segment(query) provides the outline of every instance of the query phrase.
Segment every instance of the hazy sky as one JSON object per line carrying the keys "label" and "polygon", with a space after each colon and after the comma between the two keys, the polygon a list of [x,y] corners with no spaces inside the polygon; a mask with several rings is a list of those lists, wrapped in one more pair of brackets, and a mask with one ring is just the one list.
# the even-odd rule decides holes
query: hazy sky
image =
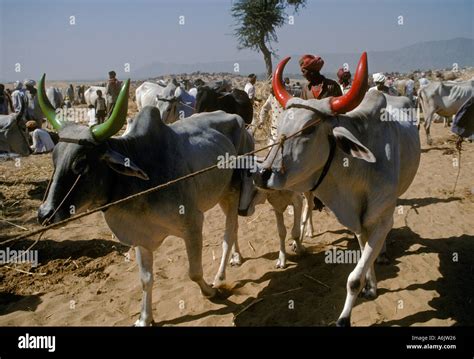
{"label": "hazy sky", "polygon": [[[134,70],[153,62],[187,63],[226,60],[261,59],[261,55],[250,51],[238,51],[232,33],[231,0],[125,0],[85,0],[0,0],[0,77],[1,81],[28,78],[37,78],[45,71],[50,79],[91,79],[105,76],[108,70],[114,68],[120,75],[125,63],[130,63],[132,79]],[[286,25],[278,30],[279,42],[273,46],[281,57],[287,54],[342,52],[360,52],[364,50],[386,50],[395,49],[421,41],[444,40],[459,37],[474,38],[473,16],[474,10],[474,0],[340,0],[324,1],[308,0],[308,4],[295,17],[295,25]],[[21,73],[15,73],[15,63],[21,63]],[[179,16],[184,16],[185,24],[179,25]],[[76,24],[70,26],[70,16],[74,16]],[[397,23],[399,16],[403,16],[403,26]]]}

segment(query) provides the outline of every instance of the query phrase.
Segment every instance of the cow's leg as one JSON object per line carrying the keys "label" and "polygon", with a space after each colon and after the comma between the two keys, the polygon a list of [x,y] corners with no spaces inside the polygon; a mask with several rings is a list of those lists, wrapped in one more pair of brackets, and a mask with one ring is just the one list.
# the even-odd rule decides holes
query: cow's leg
{"label": "cow's leg", "polygon": [[226,274],[226,266],[229,260],[230,251],[236,241],[238,228],[238,211],[239,193],[236,191],[230,191],[223,201],[220,202],[221,207],[225,214],[226,218],[226,225],[223,243],[222,244],[222,255],[219,269],[214,279],[213,286],[217,288],[222,285],[225,280]]}
{"label": "cow's leg", "polygon": [[279,257],[276,263],[276,268],[285,268],[286,266],[286,257],[285,242],[287,230],[286,229],[284,221],[283,213],[274,209],[278,232],[280,241],[279,256]]}
{"label": "cow's leg", "polygon": [[304,212],[303,217],[304,217],[304,221],[302,225],[302,233],[301,242],[302,242],[305,234],[308,237],[312,237],[314,234],[314,229],[312,217],[312,211],[314,208],[314,195],[310,192],[308,192],[304,194],[306,200],[306,204],[304,208]]}
{"label": "cow's leg", "polygon": [[293,207],[293,225],[292,229],[291,234],[292,239],[296,240],[300,238],[301,234],[301,224],[302,214],[303,200],[300,194],[294,194],[291,199]]}
{"label": "cow's leg", "polygon": [[309,230],[310,233],[309,236],[312,236],[313,229],[312,222],[310,218],[312,214],[313,202],[313,196],[311,192],[305,192],[304,195],[305,199],[302,204],[302,216],[300,222],[300,234],[298,239],[294,239],[292,246],[293,251],[297,254],[301,254],[305,252],[305,248],[302,244],[305,234],[308,230],[307,228],[308,224],[311,228]]}
{"label": "cow's leg", "polygon": [[217,294],[217,290],[206,283],[203,278],[202,257],[202,245],[203,239],[202,234],[202,230],[204,215],[200,212],[195,212],[192,216],[194,223],[188,226],[188,231],[183,237],[185,243],[189,265],[189,275],[190,279],[198,284],[203,295],[208,298],[212,298]]}
{"label": "cow's leg", "polygon": [[426,139],[427,145],[432,145],[432,140],[430,134],[430,129],[434,115],[434,112],[429,110],[425,115],[425,120],[424,124],[426,136]]}
{"label": "cow's leg", "polygon": [[[371,230],[367,230],[368,240],[365,246],[360,259],[355,268],[350,274],[347,281],[347,294],[343,310],[337,322],[337,326],[350,326],[350,319],[352,308],[359,293],[365,285],[367,272],[373,268],[373,264],[379,253],[382,247],[386,237],[393,225],[393,210],[388,214],[384,214],[379,223]],[[371,277],[375,282],[375,276]],[[376,283],[370,284],[376,287]]]}
{"label": "cow's leg", "polygon": [[242,257],[239,246],[238,240],[237,236],[234,243],[234,244],[232,247],[232,251],[230,260],[229,262],[231,266],[240,266],[242,263]]}
{"label": "cow's leg", "polygon": [[134,326],[147,326],[151,325],[153,321],[152,304],[153,273],[153,251],[140,246],[135,247],[136,254],[136,258],[139,266],[140,276],[142,287],[142,307],[139,319],[135,322]]}
{"label": "cow's leg", "polygon": [[[374,265],[372,264],[367,272],[366,277],[366,282],[364,288],[362,288],[361,295],[367,299],[372,299],[376,298],[377,285],[376,280],[375,274]],[[367,236],[364,230],[364,232],[360,234],[356,234],[360,247],[361,253],[363,253],[365,246],[367,242]],[[382,254],[383,248],[377,259],[378,260]]]}

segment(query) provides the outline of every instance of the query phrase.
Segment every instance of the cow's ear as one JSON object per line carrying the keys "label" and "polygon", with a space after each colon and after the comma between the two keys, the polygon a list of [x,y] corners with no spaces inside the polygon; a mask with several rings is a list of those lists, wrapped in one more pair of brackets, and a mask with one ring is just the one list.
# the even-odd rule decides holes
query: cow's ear
{"label": "cow's ear", "polygon": [[150,180],[147,174],[135,164],[133,162],[130,158],[128,158],[117,152],[110,149],[106,149],[108,150],[102,155],[101,160],[105,161],[110,168],[115,171],[121,174],[128,176],[132,176],[140,178],[144,180]]}
{"label": "cow's ear", "polygon": [[366,147],[360,143],[360,142],[350,131],[343,127],[338,126],[334,128],[332,132],[337,144],[345,153],[349,154],[354,157],[364,160],[371,163],[375,163],[376,159],[372,152]]}

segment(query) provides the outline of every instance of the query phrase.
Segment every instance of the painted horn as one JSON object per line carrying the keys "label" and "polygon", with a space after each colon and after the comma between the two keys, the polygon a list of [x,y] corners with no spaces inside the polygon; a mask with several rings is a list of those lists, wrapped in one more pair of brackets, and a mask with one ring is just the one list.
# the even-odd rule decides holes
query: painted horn
{"label": "painted horn", "polygon": [[330,98],[330,106],[333,113],[338,114],[343,114],[350,111],[354,109],[361,103],[368,88],[368,74],[367,53],[363,52],[360,58],[352,84],[350,89],[345,95],[337,97]]}
{"label": "painted horn", "polygon": [[274,92],[276,98],[282,107],[285,108],[287,103],[293,96],[289,94],[286,90],[285,86],[283,84],[283,77],[282,79],[283,71],[285,66],[292,57],[287,57],[281,61],[277,66],[272,79],[272,85]]}
{"label": "painted horn", "polygon": [[38,89],[38,101],[41,109],[48,121],[56,131],[59,131],[64,124],[57,118],[56,112],[46,95],[45,84],[45,80],[46,74],[43,75],[39,82]]}
{"label": "painted horn", "polygon": [[102,124],[99,124],[92,127],[92,133],[95,140],[99,142],[103,141],[109,138],[114,135],[122,128],[126,121],[127,114],[128,108],[128,97],[129,91],[130,79],[127,79],[124,84],[123,84],[112,113],[108,120]]}

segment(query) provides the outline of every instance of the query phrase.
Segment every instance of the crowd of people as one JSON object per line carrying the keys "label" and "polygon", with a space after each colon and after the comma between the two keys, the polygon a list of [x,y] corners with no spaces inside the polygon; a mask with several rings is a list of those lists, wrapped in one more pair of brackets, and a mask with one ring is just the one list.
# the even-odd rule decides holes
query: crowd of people
{"label": "crowd of people", "polygon": [[[34,80],[28,79],[22,82],[18,81],[14,83],[13,90],[5,89],[4,85],[0,83],[0,114],[5,115],[20,111],[23,101],[26,107],[25,118],[25,123],[31,137],[32,149],[33,153],[42,153],[51,151],[54,146],[54,140],[48,139],[50,133],[42,129],[43,125],[43,116],[38,104],[36,84]],[[302,76],[308,81],[303,85],[298,81],[292,83],[287,76],[284,80],[285,89],[293,96],[305,99],[318,99],[341,96],[349,91],[351,87],[352,74],[347,68],[340,68],[336,74],[338,81],[331,80],[320,73],[324,65],[324,60],[318,56],[306,54],[299,59],[299,64]],[[253,73],[248,76],[248,80],[244,88],[251,102],[263,102],[260,112],[254,120],[253,126],[261,128],[270,117],[270,135],[269,142],[274,143],[277,139],[277,120],[283,109],[276,99],[272,90],[267,99],[258,99],[255,85],[258,77]],[[121,82],[117,79],[115,71],[108,71],[109,78],[106,84],[104,94],[101,90],[97,90],[97,97],[93,104],[89,104],[87,114],[89,127],[103,123],[112,112],[118,97],[121,87]],[[395,96],[400,95],[395,86],[393,78],[382,73],[374,73],[372,77],[373,86],[368,91],[378,91]],[[412,74],[404,83],[404,94],[414,103],[416,96],[414,78]],[[71,83],[66,90],[63,106],[69,109],[75,101],[74,87]],[[84,86],[77,86],[77,101],[84,104]],[[188,93],[195,96],[201,80],[196,80]],[[422,72],[419,82],[420,87],[426,86],[430,82]]]}
{"label": "crowd of people", "polygon": [[[13,86],[13,90],[5,89],[4,84],[0,84],[0,115],[7,115],[21,112],[22,106],[26,106],[22,120],[28,132],[31,151],[34,154],[47,153],[52,151],[57,140],[57,135],[43,128],[45,123],[44,117],[39,105],[37,96],[36,81],[29,79],[22,81],[16,81]],[[112,112],[119,94],[121,87],[121,82],[117,80],[115,71],[109,71],[109,79],[106,86],[105,95],[101,91],[97,91],[98,96],[93,105],[90,105],[88,113],[90,126],[100,123],[103,123]],[[64,100],[62,106],[69,109],[75,101],[75,97],[73,85],[71,83],[66,90]],[[78,86],[77,97],[81,104],[84,100],[84,86]]]}

